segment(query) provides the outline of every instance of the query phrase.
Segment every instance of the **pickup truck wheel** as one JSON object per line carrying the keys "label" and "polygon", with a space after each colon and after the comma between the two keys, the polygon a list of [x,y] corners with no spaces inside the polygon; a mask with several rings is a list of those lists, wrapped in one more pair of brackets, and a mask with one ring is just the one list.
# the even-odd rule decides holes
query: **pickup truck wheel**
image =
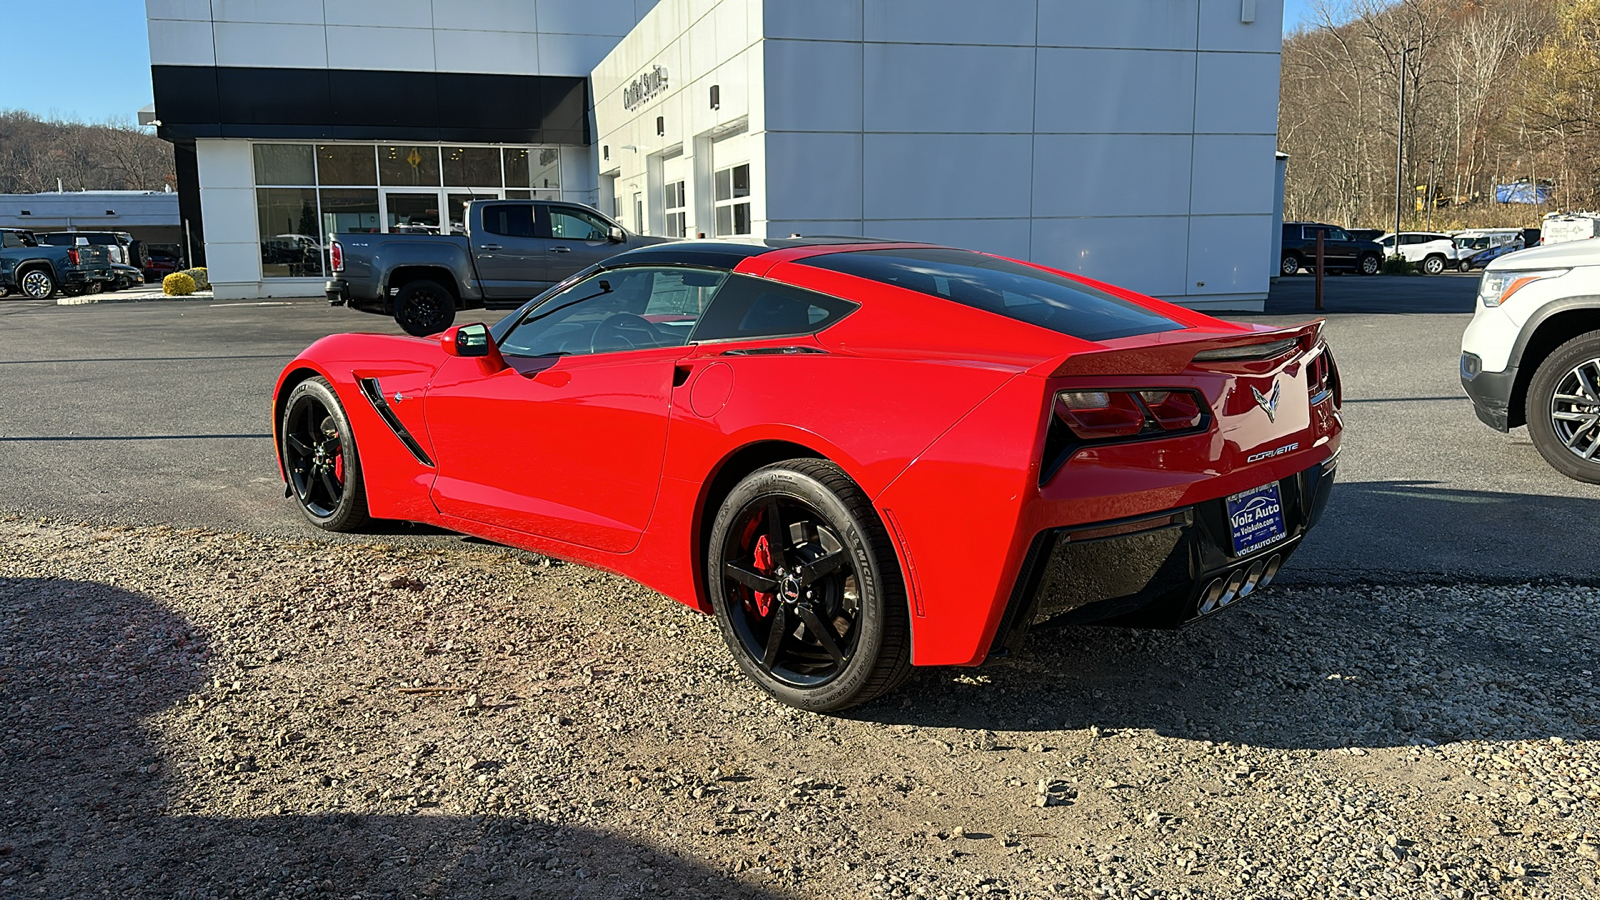
{"label": "pickup truck wheel", "polygon": [[405,332],[415,336],[424,337],[438,333],[449,327],[454,321],[456,309],[455,298],[445,287],[431,280],[419,279],[403,286],[393,301],[395,319]]}
{"label": "pickup truck wheel", "polygon": [[1423,274],[1432,275],[1438,275],[1444,273],[1446,266],[1446,261],[1443,256],[1428,256],[1423,262],[1422,267]]}
{"label": "pickup truck wheel", "polygon": [[28,271],[21,276],[20,283],[21,292],[30,299],[42,300],[52,298],[57,291],[57,284],[52,274],[47,269],[37,268]]}
{"label": "pickup truck wheel", "polygon": [[1568,477],[1588,483],[1600,483],[1600,330],[1580,336],[1562,345],[1539,365],[1529,386],[1526,409],[1530,437],[1535,447],[1551,466]]}

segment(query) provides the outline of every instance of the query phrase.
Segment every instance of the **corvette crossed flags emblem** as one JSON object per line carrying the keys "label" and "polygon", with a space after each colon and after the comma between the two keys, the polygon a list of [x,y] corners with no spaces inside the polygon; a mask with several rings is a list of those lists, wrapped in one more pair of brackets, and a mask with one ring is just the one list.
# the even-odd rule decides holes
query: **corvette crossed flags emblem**
{"label": "corvette crossed flags emblem", "polygon": [[1270,422],[1275,422],[1275,415],[1281,391],[1281,383],[1275,383],[1270,397],[1264,395],[1252,385],[1251,390],[1257,403],[1267,414]]}

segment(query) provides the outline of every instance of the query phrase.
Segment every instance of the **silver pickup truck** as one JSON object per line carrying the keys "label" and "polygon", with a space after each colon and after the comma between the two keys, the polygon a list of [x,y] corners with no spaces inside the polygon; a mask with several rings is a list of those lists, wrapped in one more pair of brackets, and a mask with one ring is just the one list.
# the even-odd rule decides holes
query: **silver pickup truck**
{"label": "silver pickup truck", "polygon": [[325,286],[328,303],[391,315],[410,335],[427,336],[450,327],[458,309],[483,307],[488,303],[520,304],[586,267],[624,251],[666,240],[632,234],[591,207],[558,201],[485,200],[471,202],[466,212],[466,235],[415,233],[342,233],[334,236],[329,250],[333,277]]}

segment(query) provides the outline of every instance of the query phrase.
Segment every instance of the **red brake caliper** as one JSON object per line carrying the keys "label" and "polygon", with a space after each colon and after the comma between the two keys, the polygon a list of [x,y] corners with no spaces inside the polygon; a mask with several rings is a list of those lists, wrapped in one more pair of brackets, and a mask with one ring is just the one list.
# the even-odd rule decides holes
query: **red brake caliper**
{"label": "red brake caliper", "polygon": [[[773,574],[773,568],[768,535],[762,534],[756,541],[753,556],[753,564],[756,571],[761,574],[769,576]],[[774,594],[752,591],[759,614],[764,618],[769,614]]]}
{"label": "red brake caliper", "polygon": [[334,472],[335,480],[342,486],[344,481],[343,472],[343,460],[342,451],[334,458]]}

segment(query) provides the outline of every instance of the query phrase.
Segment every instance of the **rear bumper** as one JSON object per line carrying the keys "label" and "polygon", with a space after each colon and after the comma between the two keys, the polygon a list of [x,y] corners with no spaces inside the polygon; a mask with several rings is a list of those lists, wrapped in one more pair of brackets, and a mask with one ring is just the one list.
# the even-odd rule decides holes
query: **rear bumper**
{"label": "rear bumper", "polygon": [[325,296],[330,306],[343,306],[349,304],[350,292],[348,283],[341,280],[330,280],[325,283]]}
{"label": "rear bumper", "polygon": [[1516,367],[1507,368],[1504,372],[1487,372],[1482,370],[1482,362],[1475,353],[1462,353],[1460,375],[1462,384],[1473,404],[1475,415],[1488,426],[1502,432],[1509,432],[1509,409],[1517,374]]}
{"label": "rear bumper", "polygon": [[1320,518],[1331,494],[1337,461],[1337,457],[1278,481],[1287,536],[1267,547],[1237,556],[1233,554],[1225,500],[1218,499],[1135,519],[1073,526],[1043,531],[1032,541],[986,660],[1010,656],[1020,648],[1030,628],[1039,623],[1064,624],[1094,623],[1139,628],[1177,628],[1229,605],[1268,583]]}

